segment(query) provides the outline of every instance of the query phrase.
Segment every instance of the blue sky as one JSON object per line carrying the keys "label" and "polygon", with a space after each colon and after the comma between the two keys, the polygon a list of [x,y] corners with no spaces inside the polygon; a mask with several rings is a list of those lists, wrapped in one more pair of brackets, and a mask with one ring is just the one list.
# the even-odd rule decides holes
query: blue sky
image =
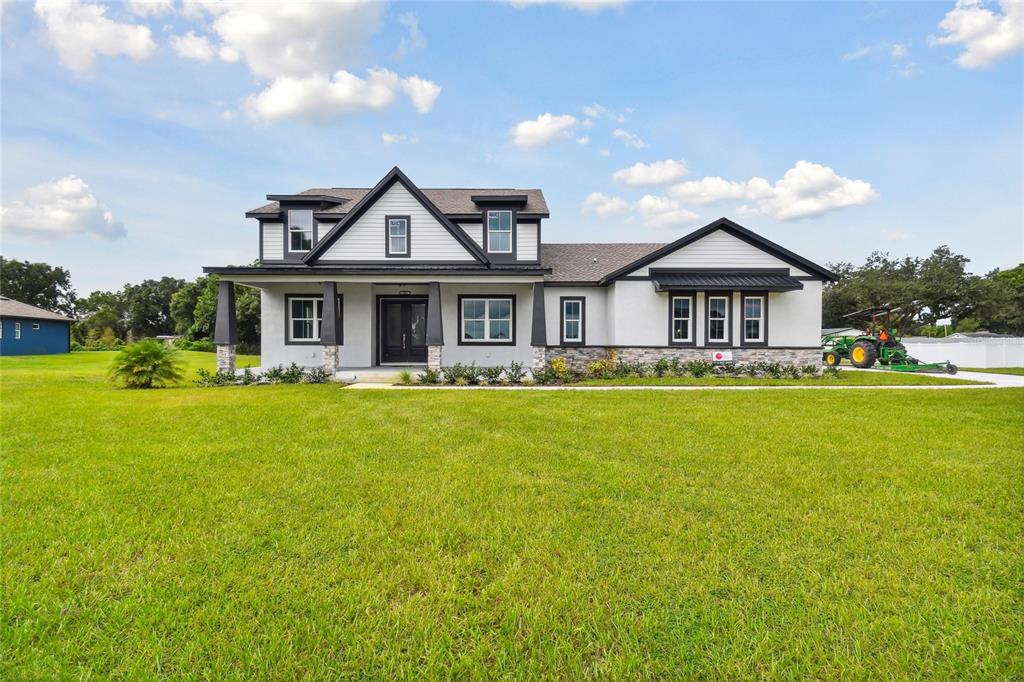
{"label": "blue sky", "polygon": [[420,186],[541,187],[551,208],[544,241],[670,241],[724,214],[817,262],[860,261],[873,250],[922,256],[941,243],[969,256],[976,273],[1021,263],[1024,247],[1023,19],[1014,5],[933,3],[724,4],[610,3],[606,8],[568,3],[393,3],[343,7],[235,4],[228,7],[164,1],[95,7],[85,1],[6,2],[3,15],[2,122],[3,256],[69,266],[80,294],[164,275],[194,278],[202,265],[245,264],[257,256],[257,225],[242,213],[264,202],[264,195],[327,186],[370,186],[397,164]]}

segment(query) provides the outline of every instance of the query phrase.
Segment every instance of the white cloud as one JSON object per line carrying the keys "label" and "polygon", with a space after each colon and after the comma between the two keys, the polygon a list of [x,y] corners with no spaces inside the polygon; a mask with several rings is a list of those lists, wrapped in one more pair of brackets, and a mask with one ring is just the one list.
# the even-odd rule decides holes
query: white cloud
{"label": "white cloud", "polygon": [[173,9],[173,0],[127,0],[125,5],[129,12],[138,16],[154,16],[166,13]]}
{"label": "white cloud", "polygon": [[627,145],[635,149],[642,149],[648,146],[641,138],[630,132],[620,128],[613,130],[613,137],[622,141]]}
{"label": "white cloud", "polygon": [[235,119],[237,115],[234,111],[228,109],[221,111],[220,118],[226,121],[230,121]]}
{"label": "white cloud", "polygon": [[[582,108],[583,113],[590,119],[605,118],[617,123],[623,123],[625,120],[625,114],[611,109],[600,104],[595,103],[587,105]],[[631,112],[631,109],[626,110]],[[589,127],[589,123],[586,125]]]}
{"label": "white cloud", "polygon": [[621,169],[615,172],[612,177],[615,182],[629,186],[659,185],[673,182],[683,177],[687,171],[685,163],[681,161],[671,160],[664,160],[647,164],[639,162],[630,167]]}
{"label": "white cloud", "polygon": [[581,136],[576,138],[576,142],[581,145],[588,145],[591,139],[587,136]]}
{"label": "white cloud", "polygon": [[398,19],[399,23],[406,27],[408,32],[406,36],[402,38],[396,54],[399,58],[417,49],[425,48],[427,44],[425,38],[419,30],[418,17],[412,11],[398,15]]}
{"label": "white cloud", "polygon": [[691,223],[698,218],[697,214],[681,207],[679,202],[666,197],[655,196],[647,194],[633,204],[633,210],[640,214],[647,225],[658,227],[671,227]]}
{"label": "white cloud", "polygon": [[398,75],[386,69],[370,69],[366,78],[361,78],[347,71],[339,70],[330,77],[315,74],[302,78],[286,76],[278,78],[264,91],[247,99],[246,108],[251,118],[266,121],[294,118],[320,121],[361,110],[380,110],[392,104],[399,81]]}
{"label": "white cloud", "polygon": [[384,132],[386,133],[382,133],[382,140],[384,144],[389,145],[406,142],[414,144],[419,142],[419,138],[400,134],[394,134]]}
{"label": "white cloud", "polygon": [[194,31],[189,31],[185,36],[174,36],[171,40],[171,46],[177,54],[185,58],[192,59],[204,62],[209,62],[213,60],[215,53],[213,46],[207,38],[203,36],[196,35]]}
{"label": "white cloud", "polygon": [[946,35],[929,38],[930,45],[961,45],[965,50],[958,56],[957,62],[961,67],[969,69],[986,67],[1024,47],[1024,4],[1016,0],[1002,0],[999,4],[1004,14],[996,14],[977,0],[958,0],[954,8],[947,13],[938,26]]}
{"label": "white cloud", "polygon": [[559,5],[566,8],[575,9],[585,13],[597,13],[607,9],[618,8],[622,7],[627,4],[628,0],[511,0],[510,4],[514,7],[519,8],[538,5]]}
{"label": "white cloud", "polygon": [[544,146],[553,142],[569,139],[572,129],[576,123],[576,118],[570,115],[554,115],[550,113],[545,113],[532,120],[522,121],[512,129],[513,143],[522,148],[532,148]]}
{"label": "white cloud", "polygon": [[430,81],[415,76],[403,78],[400,85],[401,89],[408,95],[417,111],[422,114],[429,113],[442,89],[439,85]]}
{"label": "white cloud", "polygon": [[69,69],[81,73],[91,70],[95,63],[97,55],[112,56],[125,55],[136,61],[141,61],[152,55],[156,47],[148,27],[111,20],[105,16],[106,7],[96,4],[82,3],[77,0],[37,0],[34,11],[43,25],[47,41],[57,51],[60,62]]}
{"label": "white cloud", "polygon": [[902,241],[912,239],[913,235],[905,232],[892,230],[882,230],[882,236],[885,241]]}
{"label": "white cloud", "polygon": [[772,184],[763,178],[755,177],[747,181],[728,181],[719,177],[706,177],[701,180],[680,183],[669,188],[669,195],[685,204],[705,204],[731,200],[754,201],[756,206],[740,206],[740,212],[761,214],[785,221],[820,215],[845,207],[866,204],[879,196],[868,182],[841,177],[830,167],[801,160],[785,173],[783,178]]}
{"label": "white cloud", "polygon": [[59,239],[84,234],[90,234],[106,239],[118,239],[127,235],[123,223],[115,219],[109,210],[94,196],[85,182],[77,176],[70,175],[55,181],[33,186],[25,190],[22,199],[4,204],[0,210],[2,228],[5,233],[21,234],[42,239]]}
{"label": "white cloud", "polygon": [[863,58],[872,52],[872,48],[868,46],[861,46],[853,50],[843,54],[841,57],[842,61],[855,61]]}
{"label": "white cloud", "polygon": [[603,216],[626,213],[629,211],[630,207],[626,201],[619,197],[610,197],[598,192],[592,192],[586,198],[582,207],[582,213],[587,214],[592,213]]}
{"label": "white cloud", "polygon": [[896,43],[892,45],[890,54],[893,58],[897,59],[901,59],[907,56],[908,52],[908,45],[901,43]]}

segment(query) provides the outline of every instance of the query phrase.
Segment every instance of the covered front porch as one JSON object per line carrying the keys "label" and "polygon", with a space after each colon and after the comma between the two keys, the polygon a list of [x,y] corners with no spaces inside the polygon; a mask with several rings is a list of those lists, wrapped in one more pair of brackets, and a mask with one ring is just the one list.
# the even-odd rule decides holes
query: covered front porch
{"label": "covered front porch", "polygon": [[[218,369],[233,371],[237,338],[233,283],[256,288],[261,292],[261,369],[294,363],[304,368],[321,367],[344,381],[393,381],[404,368],[417,373],[428,366],[437,369],[457,363],[485,366],[506,365],[516,361],[530,368],[544,364],[546,340],[543,282],[539,276],[521,277],[506,276],[436,279],[360,277],[315,278],[304,276],[286,279],[249,276],[221,277],[214,339],[218,350]],[[462,313],[466,300],[501,300],[509,322],[492,321],[503,333],[499,339],[468,339],[463,327]],[[468,324],[469,333],[478,327]]]}

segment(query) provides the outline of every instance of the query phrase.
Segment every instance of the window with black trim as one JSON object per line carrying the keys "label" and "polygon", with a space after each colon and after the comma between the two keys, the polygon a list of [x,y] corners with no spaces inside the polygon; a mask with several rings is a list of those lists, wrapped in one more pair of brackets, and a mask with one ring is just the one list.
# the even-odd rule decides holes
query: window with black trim
{"label": "window with black trim", "polygon": [[729,295],[707,295],[707,343],[729,344]]}
{"label": "window with black trim", "polygon": [[466,297],[460,300],[460,341],[464,343],[513,343],[514,301],[511,297],[475,298]]}
{"label": "window with black trim", "polygon": [[765,339],[765,325],[766,297],[762,295],[745,296],[743,298],[743,316],[742,320],[743,338],[744,343],[763,343]]}
{"label": "window with black trim", "polygon": [[313,214],[312,210],[291,210],[287,211],[288,219],[288,251],[293,252],[303,252],[308,251],[312,248],[314,236]]}
{"label": "window with black trim", "polygon": [[509,210],[487,210],[486,230],[487,250],[490,253],[512,253],[512,218],[513,212]]}
{"label": "window with black trim", "polygon": [[387,216],[386,221],[387,238],[386,239],[386,257],[410,257],[410,220],[409,216]]}
{"label": "window with black trim", "polygon": [[675,344],[686,344],[693,343],[693,296],[671,296],[670,320],[671,342]]}
{"label": "window with black trim", "polygon": [[585,343],[585,304],[583,298],[576,298],[562,297],[561,302],[561,344],[566,345],[581,345]]}
{"label": "window with black trim", "polygon": [[[289,295],[286,297],[287,305],[286,312],[287,318],[286,340],[290,343],[316,343],[320,342],[323,313],[323,297],[315,295]],[[337,311],[340,331],[343,323],[342,315],[343,307],[340,293],[337,298]],[[339,334],[339,344],[342,341]]]}

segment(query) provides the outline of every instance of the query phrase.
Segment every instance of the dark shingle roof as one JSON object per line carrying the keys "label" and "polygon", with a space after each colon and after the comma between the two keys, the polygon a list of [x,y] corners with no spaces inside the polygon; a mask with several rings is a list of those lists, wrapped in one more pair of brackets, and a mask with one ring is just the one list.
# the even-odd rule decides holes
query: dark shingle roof
{"label": "dark shingle roof", "polygon": [[6,297],[0,296],[0,316],[5,317],[14,317],[32,319],[50,320],[74,322],[74,319],[44,309],[17,301]]}
{"label": "dark shingle roof", "polygon": [[627,265],[651,253],[665,245],[660,243],[572,243],[550,244],[541,244],[541,263],[543,268],[551,268],[551,273],[545,277],[545,281],[560,282],[596,282],[606,275]]}
{"label": "dark shingle roof", "polygon": [[[549,212],[541,189],[446,188],[420,189],[437,207],[442,213],[454,215],[462,214],[481,213],[481,208],[470,199],[475,195],[499,196],[504,195],[527,195],[527,203],[518,210],[522,213],[545,214]],[[317,211],[319,213],[334,213],[342,215],[348,211],[348,207],[358,202],[368,192],[370,188],[313,188],[297,193],[301,195],[318,195],[338,198],[341,204]],[[276,213],[280,211],[280,202],[274,201],[249,211],[247,213]]]}

